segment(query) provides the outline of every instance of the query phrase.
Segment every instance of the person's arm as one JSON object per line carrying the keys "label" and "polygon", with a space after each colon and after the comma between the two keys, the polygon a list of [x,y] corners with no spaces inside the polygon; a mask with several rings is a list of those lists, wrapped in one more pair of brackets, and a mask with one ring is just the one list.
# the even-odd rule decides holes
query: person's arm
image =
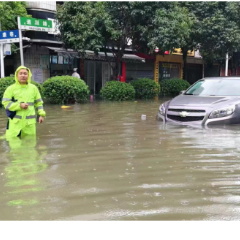
{"label": "person's arm", "polygon": [[19,102],[13,102],[12,99],[12,91],[11,87],[9,87],[5,90],[2,100],[2,104],[6,110],[13,111],[17,111],[21,109],[21,103]]}
{"label": "person's arm", "polygon": [[43,101],[41,97],[40,93],[37,87],[36,86],[36,91],[34,105],[36,109],[39,116],[40,116],[39,119],[39,123],[43,122],[45,115],[46,117],[46,112],[44,110],[43,105]]}

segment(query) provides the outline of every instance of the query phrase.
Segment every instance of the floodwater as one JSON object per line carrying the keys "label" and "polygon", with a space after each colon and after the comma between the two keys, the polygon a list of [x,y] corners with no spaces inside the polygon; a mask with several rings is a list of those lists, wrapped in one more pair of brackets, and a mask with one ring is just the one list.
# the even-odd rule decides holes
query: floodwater
{"label": "floodwater", "polygon": [[[47,117],[43,125],[37,124],[37,138],[14,139],[10,141],[0,140],[0,220],[240,220],[240,126],[234,126],[216,129],[205,129],[183,126],[165,125],[161,122],[156,121],[156,116],[160,103],[164,100],[153,101],[123,102],[117,103],[97,102],[81,105],[74,105],[72,109],[62,109],[58,106],[45,106]],[[4,134],[6,122],[5,111],[0,109],[0,135]],[[146,120],[141,120],[141,114],[146,114]]]}

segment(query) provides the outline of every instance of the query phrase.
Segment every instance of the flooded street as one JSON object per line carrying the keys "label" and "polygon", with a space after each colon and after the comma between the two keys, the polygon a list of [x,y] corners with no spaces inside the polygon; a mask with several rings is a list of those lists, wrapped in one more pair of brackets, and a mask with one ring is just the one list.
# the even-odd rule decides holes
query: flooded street
{"label": "flooded street", "polygon": [[[240,126],[216,129],[203,129],[184,126],[165,125],[161,122],[156,121],[156,115],[162,99],[158,101],[118,102],[113,103],[97,102],[81,105],[76,105],[71,109],[62,109],[58,106],[45,106],[47,117],[43,125],[37,125],[37,138],[16,139],[10,142],[0,139],[0,220],[240,220]],[[4,110],[0,108],[0,135],[4,134],[7,119]],[[141,114],[146,114],[146,120],[141,120]]]}

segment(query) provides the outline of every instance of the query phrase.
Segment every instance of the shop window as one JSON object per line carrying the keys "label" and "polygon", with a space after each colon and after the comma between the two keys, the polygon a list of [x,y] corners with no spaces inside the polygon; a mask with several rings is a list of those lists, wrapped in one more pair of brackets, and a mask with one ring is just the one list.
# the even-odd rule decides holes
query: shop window
{"label": "shop window", "polygon": [[159,80],[168,79],[176,78],[180,78],[180,64],[170,63],[159,63]]}
{"label": "shop window", "polygon": [[[67,75],[71,76],[73,72],[73,68],[77,67],[78,65],[78,61],[77,59],[69,58],[68,56],[60,55],[62,56],[52,55],[51,57],[50,72],[50,76],[62,76]],[[75,64],[75,65],[72,64],[76,63]]]}
{"label": "shop window", "polygon": [[58,56],[58,64],[63,64],[63,56]]}
{"label": "shop window", "polygon": [[68,57],[64,57],[64,64],[69,64],[69,58]]}
{"label": "shop window", "polygon": [[58,56],[53,55],[52,58],[52,62],[50,63],[54,64],[57,64],[58,62]]}

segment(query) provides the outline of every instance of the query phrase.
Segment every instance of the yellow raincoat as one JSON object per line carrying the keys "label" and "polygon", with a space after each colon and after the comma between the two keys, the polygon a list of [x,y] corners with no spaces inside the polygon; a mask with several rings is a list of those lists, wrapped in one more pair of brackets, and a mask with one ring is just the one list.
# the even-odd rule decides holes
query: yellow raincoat
{"label": "yellow raincoat", "polygon": [[[16,115],[13,119],[9,118],[8,128],[6,131],[6,137],[15,137],[20,135],[18,134],[25,135],[36,135],[36,115],[35,108],[36,108],[38,115],[44,117],[46,114],[43,108],[43,102],[40,94],[38,89],[35,85],[31,84],[31,75],[32,77],[31,70],[21,65],[15,72],[15,79],[16,83],[8,87],[4,93],[2,103],[6,110],[12,111],[16,111]],[[20,84],[17,77],[18,71],[22,69],[27,69],[29,72],[28,80],[28,84],[24,85]],[[21,103],[25,103],[29,104],[28,109],[22,109],[20,106]],[[12,97],[18,101],[14,102],[12,101]]]}

